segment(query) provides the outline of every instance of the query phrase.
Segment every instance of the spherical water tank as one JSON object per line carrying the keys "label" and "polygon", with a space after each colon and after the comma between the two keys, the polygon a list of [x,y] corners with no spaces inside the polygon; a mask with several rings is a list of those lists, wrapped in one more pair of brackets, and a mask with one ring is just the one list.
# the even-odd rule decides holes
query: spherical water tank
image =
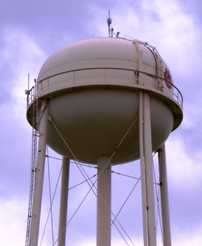
{"label": "spherical water tank", "polygon": [[[111,163],[117,164],[139,159],[139,90],[149,91],[150,97],[152,145],[153,151],[157,150],[165,141],[172,130],[178,127],[182,120],[182,97],[180,91],[173,85],[171,74],[168,67],[154,47],[146,43],[135,40],[133,41],[120,38],[94,38],[73,43],[57,51],[49,57],[40,70],[37,81],[37,94],[39,105],[42,100],[48,100],[49,116],[53,120],[48,122],[48,136],[47,142],[49,146],[61,155],[87,163],[97,163],[97,159],[101,156],[111,156],[115,150]],[[32,100],[27,111],[27,116],[28,120],[32,125],[33,114],[32,112],[35,101]],[[132,126],[131,130],[127,133],[128,129]]]}

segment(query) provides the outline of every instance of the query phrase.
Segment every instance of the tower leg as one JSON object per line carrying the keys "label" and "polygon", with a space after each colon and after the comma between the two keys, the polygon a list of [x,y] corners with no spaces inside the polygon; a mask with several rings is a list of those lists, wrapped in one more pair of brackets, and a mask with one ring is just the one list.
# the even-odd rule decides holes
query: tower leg
{"label": "tower leg", "polygon": [[169,209],[168,192],[167,176],[166,161],[166,157],[165,148],[165,144],[163,144],[160,148],[158,152],[159,163],[159,167],[160,185],[161,202],[162,216],[163,234],[163,245],[166,246],[171,246],[171,240],[170,221]]}
{"label": "tower leg", "polygon": [[63,157],[62,172],[61,184],[60,203],[60,211],[59,220],[58,239],[58,246],[65,246],[66,236],[66,232],[67,214],[68,194],[69,176],[69,159],[65,157]]}
{"label": "tower leg", "polygon": [[108,163],[109,159],[108,157],[100,157],[97,163],[98,167],[98,171],[97,192],[97,246],[110,246],[111,244],[111,163]]}
{"label": "tower leg", "polygon": [[37,246],[38,244],[39,229],[40,221],[41,208],[42,196],[43,187],[44,171],[45,159],[46,147],[47,131],[48,117],[48,113],[47,102],[43,100],[41,107],[41,116],[39,128],[40,137],[39,138],[38,149],[37,162],[35,178],[35,183],[34,194],[33,203],[32,218],[31,222],[30,241],[30,246]]}
{"label": "tower leg", "polygon": [[141,174],[142,194],[142,199],[143,221],[144,245],[145,246],[156,246],[156,239],[155,216],[154,198],[153,175],[153,169],[152,146],[151,129],[150,106],[150,95],[146,92],[140,91],[139,96],[139,110],[140,128],[139,132],[140,152]]}

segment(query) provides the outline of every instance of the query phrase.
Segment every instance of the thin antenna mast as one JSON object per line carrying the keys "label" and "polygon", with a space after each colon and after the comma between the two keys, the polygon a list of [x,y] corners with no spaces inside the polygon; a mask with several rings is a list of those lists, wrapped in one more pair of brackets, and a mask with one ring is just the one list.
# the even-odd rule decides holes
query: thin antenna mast
{"label": "thin antenna mast", "polygon": [[30,90],[30,74],[28,72],[28,90]]}
{"label": "thin antenna mast", "polygon": [[110,36],[111,33],[110,26],[112,22],[112,19],[110,17],[110,9],[108,12],[107,25],[108,23],[108,34],[110,38],[111,34]]}
{"label": "thin antenna mast", "polygon": [[28,72],[28,89],[24,91],[26,92],[25,93],[27,96],[27,108],[29,103],[30,87],[29,89],[30,86],[30,75]]}

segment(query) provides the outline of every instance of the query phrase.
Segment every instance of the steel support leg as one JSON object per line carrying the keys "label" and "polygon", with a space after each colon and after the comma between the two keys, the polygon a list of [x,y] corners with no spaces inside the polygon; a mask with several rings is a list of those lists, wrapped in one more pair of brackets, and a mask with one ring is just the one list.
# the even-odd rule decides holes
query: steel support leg
{"label": "steel support leg", "polygon": [[155,216],[154,198],[153,175],[153,165],[152,150],[151,127],[150,104],[150,95],[146,92],[140,91],[139,96],[139,115],[140,123],[139,121],[140,128],[139,132],[140,152],[141,173],[142,195],[142,199],[143,221],[144,245],[145,246],[156,246],[156,239]]}
{"label": "steel support leg", "polygon": [[171,246],[171,238],[170,221],[169,206],[168,193],[167,174],[166,161],[165,144],[163,144],[160,148],[158,152],[159,163],[159,167],[160,185],[161,203],[162,215],[163,235],[163,245],[166,246]]}
{"label": "steel support leg", "polygon": [[34,195],[33,202],[33,210],[31,223],[30,242],[29,246],[36,246],[38,245],[38,241],[40,222],[41,207],[42,197],[43,186],[44,172],[45,159],[46,147],[47,131],[48,117],[48,113],[47,102],[43,101],[41,106],[41,110],[39,130],[40,137],[39,138],[38,150],[37,163],[35,181]]}
{"label": "steel support leg", "polygon": [[62,172],[61,184],[60,203],[60,209],[59,220],[58,239],[58,246],[65,246],[66,238],[66,232],[67,214],[68,198],[68,194],[69,176],[69,159],[65,157],[63,157]]}
{"label": "steel support leg", "polygon": [[100,157],[97,163],[98,167],[98,171],[97,192],[97,246],[110,246],[111,244],[111,163],[107,163],[109,162],[109,158],[107,157]]}

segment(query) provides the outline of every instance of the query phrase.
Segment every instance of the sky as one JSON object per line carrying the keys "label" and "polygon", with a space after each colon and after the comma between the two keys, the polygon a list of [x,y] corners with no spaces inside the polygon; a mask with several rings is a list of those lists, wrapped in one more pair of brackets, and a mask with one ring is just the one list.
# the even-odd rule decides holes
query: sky
{"label": "sky", "polygon": [[[202,4],[200,0],[181,1],[177,0],[123,0],[99,0],[49,1],[45,0],[25,1],[20,0],[16,1],[7,0],[1,3],[0,14],[0,103],[0,136],[0,161],[1,165],[0,178],[0,246],[23,245],[25,241],[29,193],[31,148],[31,138],[32,130],[26,119],[26,92],[29,72],[31,84],[37,77],[40,69],[47,58],[58,49],[74,41],[95,37],[108,37],[108,31],[106,21],[109,9],[111,11],[112,25],[115,32],[119,32],[124,36],[148,42],[155,46],[168,65],[172,74],[173,81],[182,93],[184,99],[183,112],[184,116],[182,124],[175,131],[171,133],[166,143],[170,214],[172,244],[176,246],[197,246],[202,245],[202,169],[201,165],[202,153],[201,139],[202,137],[201,122],[202,117],[201,78],[202,50],[200,42],[202,38]],[[142,236],[140,183],[136,179],[117,174],[116,172],[139,178],[139,162],[133,162],[113,168],[113,201],[112,210],[116,215],[137,181],[137,186],[118,216],[119,220],[134,242],[127,245],[142,245]],[[95,234],[96,200],[94,194],[90,193],[79,210],[70,222],[67,229],[67,245],[82,246],[90,246],[95,245]],[[46,165],[40,237],[41,241],[50,203],[49,192],[50,186],[52,197],[60,173],[61,161],[49,158]],[[52,216],[49,217],[49,222],[40,245],[52,245],[57,238],[57,224],[59,188],[57,188]],[[82,184],[70,190],[68,216],[71,217],[82,200],[89,188],[86,184]],[[72,162],[71,167],[70,188],[84,180],[76,167]],[[114,226],[112,230],[112,245],[126,245]],[[84,167],[91,177],[96,173],[96,169],[89,167]],[[158,245],[162,245],[160,229],[158,229]],[[51,156],[62,158],[52,151],[48,150]],[[51,185],[49,186],[48,173],[51,173]],[[154,157],[154,165],[156,169],[156,158]],[[51,229],[51,220],[53,225],[54,230]]]}

